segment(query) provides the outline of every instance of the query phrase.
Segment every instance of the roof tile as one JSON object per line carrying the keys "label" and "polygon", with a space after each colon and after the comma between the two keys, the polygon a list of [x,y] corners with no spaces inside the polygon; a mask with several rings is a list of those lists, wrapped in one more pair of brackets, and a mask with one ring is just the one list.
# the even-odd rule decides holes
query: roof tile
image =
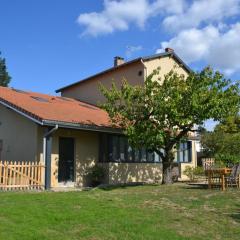
{"label": "roof tile", "polygon": [[85,103],[69,98],[65,98],[43,94],[37,93],[20,91],[13,89],[4,87],[0,87],[0,100],[6,104],[36,119],[41,121],[45,120],[52,121],[57,121],[67,123],[72,123],[88,125],[93,125],[99,127],[112,127],[107,112],[95,106]]}

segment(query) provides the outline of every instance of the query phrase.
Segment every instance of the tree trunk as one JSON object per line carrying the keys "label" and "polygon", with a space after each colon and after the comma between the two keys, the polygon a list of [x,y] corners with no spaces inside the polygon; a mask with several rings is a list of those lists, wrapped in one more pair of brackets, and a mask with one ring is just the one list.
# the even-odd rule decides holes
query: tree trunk
{"label": "tree trunk", "polygon": [[162,184],[171,184],[173,183],[172,174],[172,166],[174,158],[174,153],[173,155],[172,149],[168,150],[165,150],[165,157],[162,159],[163,163],[163,175]]}
{"label": "tree trunk", "polygon": [[172,176],[172,164],[169,162],[163,162],[163,175],[162,184],[171,184],[173,183]]}

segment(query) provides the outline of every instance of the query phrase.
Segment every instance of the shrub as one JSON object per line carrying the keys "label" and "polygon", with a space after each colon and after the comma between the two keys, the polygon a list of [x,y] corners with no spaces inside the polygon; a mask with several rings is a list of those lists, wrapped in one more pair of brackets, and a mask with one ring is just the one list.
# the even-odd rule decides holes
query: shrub
{"label": "shrub", "polygon": [[231,166],[239,162],[240,162],[240,158],[239,155],[225,154],[215,154],[215,157],[214,155],[217,165],[219,165],[221,167]]}
{"label": "shrub", "polygon": [[103,181],[105,176],[105,172],[103,167],[96,165],[92,167],[89,170],[88,176],[89,176],[91,186],[95,187],[99,185],[104,182]]}
{"label": "shrub", "polygon": [[186,177],[187,175],[190,181],[194,181],[196,180],[198,176],[200,176],[204,175],[204,171],[203,167],[195,167],[187,166],[184,171],[184,175],[185,173]]}

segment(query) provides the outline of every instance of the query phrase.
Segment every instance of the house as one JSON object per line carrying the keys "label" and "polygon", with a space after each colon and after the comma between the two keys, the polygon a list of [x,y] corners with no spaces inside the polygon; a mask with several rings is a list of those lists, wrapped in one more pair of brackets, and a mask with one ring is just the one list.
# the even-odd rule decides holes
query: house
{"label": "house", "polygon": [[[174,67],[180,73],[187,75],[190,70],[178,56],[168,48],[165,53],[154,55],[150,57],[140,58],[125,63],[122,58],[116,58],[114,67],[81,81],[57,90],[57,92],[61,92],[61,96],[52,96],[44,94],[23,91],[15,89],[0,87],[0,155],[3,160],[14,161],[36,161],[45,163],[45,184],[46,188],[66,186],[77,186],[81,187],[88,186],[87,173],[90,167],[96,164],[102,165],[106,172],[105,183],[112,184],[135,182],[161,182],[162,168],[160,157],[155,153],[150,152],[145,149],[134,149],[129,146],[126,137],[122,135],[121,130],[112,126],[107,113],[95,105],[104,100],[98,89],[98,82],[109,87],[113,79],[119,86],[123,76],[132,84],[144,84],[144,80],[156,67],[161,67],[160,77]],[[186,166],[196,166],[196,157],[195,140],[190,140],[180,145],[181,150],[176,156],[176,161],[181,162],[181,179],[187,179],[183,172]]]}

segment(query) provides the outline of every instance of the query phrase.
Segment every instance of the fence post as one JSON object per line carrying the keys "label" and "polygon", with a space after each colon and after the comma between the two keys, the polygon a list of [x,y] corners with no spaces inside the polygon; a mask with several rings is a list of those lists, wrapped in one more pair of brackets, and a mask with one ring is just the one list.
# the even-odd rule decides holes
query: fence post
{"label": "fence post", "polygon": [[7,162],[5,161],[4,160],[3,174],[4,178],[3,179],[4,182],[3,185],[4,191],[6,189],[7,185],[8,170],[7,166]]}

